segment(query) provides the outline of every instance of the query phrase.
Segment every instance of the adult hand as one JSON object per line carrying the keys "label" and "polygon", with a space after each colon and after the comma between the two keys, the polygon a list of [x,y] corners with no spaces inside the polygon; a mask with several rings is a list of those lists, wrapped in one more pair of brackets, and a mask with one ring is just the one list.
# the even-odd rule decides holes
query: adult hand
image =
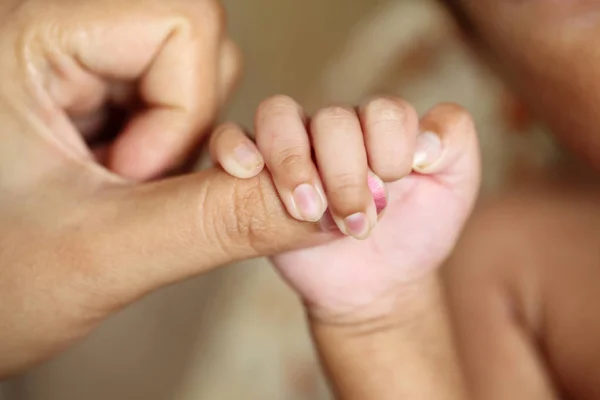
{"label": "adult hand", "polygon": [[[323,239],[314,225],[293,222],[284,211],[267,175],[241,182],[215,170],[190,176],[145,183],[134,183],[160,176],[179,165],[191,154],[233,86],[238,68],[237,51],[224,34],[223,12],[215,1],[93,0],[28,0],[2,2],[0,9],[0,71],[3,78],[0,95],[0,377],[17,372],[48,357],[82,337],[107,316],[153,290],[235,260],[269,254]],[[86,141],[101,143],[105,111],[110,104],[131,113],[129,121],[113,142],[87,147]]]}

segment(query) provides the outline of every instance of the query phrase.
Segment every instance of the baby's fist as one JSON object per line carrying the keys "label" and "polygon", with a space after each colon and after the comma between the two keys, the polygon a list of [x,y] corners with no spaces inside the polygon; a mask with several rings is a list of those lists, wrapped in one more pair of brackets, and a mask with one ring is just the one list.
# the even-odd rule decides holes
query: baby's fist
{"label": "baby's fist", "polygon": [[[441,264],[451,250],[471,209],[479,187],[480,172],[478,143],[471,118],[463,109],[453,105],[441,105],[429,112],[420,122],[413,107],[398,98],[377,98],[358,109],[337,106],[323,109],[309,120],[295,102],[285,97],[276,97],[263,103],[256,116],[256,146],[235,126],[229,125],[212,139],[214,158],[232,174],[242,177],[254,175],[266,164],[273,177],[283,202],[292,216],[303,221],[319,221],[323,229],[339,231],[348,237],[327,245],[276,256],[273,261],[281,273],[303,298],[313,312],[328,316],[369,315],[387,312],[397,304],[399,293],[406,293],[406,284],[417,282]],[[242,147],[245,155],[254,154],[245,175],[230,167]]]}

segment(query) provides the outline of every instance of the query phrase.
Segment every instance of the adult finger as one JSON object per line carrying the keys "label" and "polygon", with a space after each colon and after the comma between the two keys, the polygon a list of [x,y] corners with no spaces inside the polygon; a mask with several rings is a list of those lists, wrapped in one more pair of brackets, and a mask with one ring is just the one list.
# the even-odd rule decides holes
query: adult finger
{"label": "adult finger", "polygon": [[[48,85],[52,96],[61,98],[60,108],[73,108],[69,101],[76,103],[81,96],[81,85],[94,92],[99,98],[103,96],[95,80],[89,77],[85,80],[86,74],[106,82],[136,82],[142,107],[131,119],[110,149],[109,168],[126,177],[137,180],[152,178],[180,165],[195,148],[214,119],[224,96],[221,92],[230,90],[232,76],[236,75],[237,52],[228,43],[223,50],[224,13],[218,2],[213,0],[159,2],[148,0],[122,3],[115,0],[103,0],[105,7],[99,8],[97,2],[73,2],[70,6],[51,10],[55,16],[44,20],[61,19],[59,34],[50,36],[46,46],[53,49],[52,62],[59,73],[51,74]],[[221,79],[220,75],[222,68],[229,77]],[[80,95],[65,96],[67,90]],[[80,77],[77,81],[75,85],[71,76]]]}
{"label": "adult finger", "polygon": [[72,253],[79,255],[85,260],[85,281],[111,291],[111,296],[102,296],[116,301],[115,306],[128,303],[136,298],[162,286],[208,271],[218,266],[238,260],[270,255],[294,249],[316,245],[340,237],[335,233],[324,233],[318,223],[299,222],[291,217],[284,208],[268,173],[264,172],[254,178],[242,180],[233,177],[219,169],[211,169],[198,174],[135,186],[112,188],[79,209],[83,222],[73,233],[70,243]]}

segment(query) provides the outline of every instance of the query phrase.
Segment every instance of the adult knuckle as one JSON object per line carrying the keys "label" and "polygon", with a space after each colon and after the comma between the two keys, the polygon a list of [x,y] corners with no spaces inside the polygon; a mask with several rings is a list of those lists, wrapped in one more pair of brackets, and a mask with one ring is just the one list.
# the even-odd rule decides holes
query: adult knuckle
{"label": "adult knuckle", "polygon": [[[260,255],[266,243],[265,239],[269,218],[269,213],[264,194],[264,189],[259,181],[251,186],[241,181],[233,184],[228,195],[230,201],[224,201],[224,198],[219,199],[220,208],[209,221],[215,232],[214,237],[215,245],[225,253],[231,253],[231,249],[243,247],[252,254]],[[223,204],[229,204],[228,208],[223,209]]]}
{"label": "adult knuckle", "polygon": [[237,194],[238,199],[237,206],[237,218],[238,222],[237,227],[237,232],[242,235],[252,252],[257,255],[261,255],[268,244],[269,240],[269,229],[271,220],[269,206],[266,195],[266,188],[262,179],[258,179],[253,186],[249,187],[245,185],[242,187],[238,187]]}

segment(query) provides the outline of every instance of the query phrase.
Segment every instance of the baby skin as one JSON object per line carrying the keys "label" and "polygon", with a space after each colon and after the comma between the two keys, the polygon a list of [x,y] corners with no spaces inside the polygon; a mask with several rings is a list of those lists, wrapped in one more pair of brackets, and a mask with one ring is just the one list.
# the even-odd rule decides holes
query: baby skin
{"label": "baby skin", "polygon": [[[225,124],[216,130],[210,144],[212,157],[227,173],[240,178],[250,178],[267,167],[282,201],[293,218],[309,223],[320,224],[321,229],[339,234],[339,240],[321,246],[278,255],[271,259],[276,269],[303,300],[324,367],[333,376],[340,399],[397,398],[398,394],[413,398],[461,399],[464,395],[461,374],[451,341],[450,327],[436,272],[452,250],[474,203],[480,183],[480,158],[477,136],[470,116],[458,106],[447,104],[436,107],[420,119],[412,106],[401,99],[387,97],[373,98],[360,107],[336,106],[324,108],[308,117],[296,102],[287,97],[277,96],[264,101],[259,107],[255,119],[255,143],[235,124]],[[364,382],[364,397],[349,382],[359,376],[366,380],[375,375],[366,369],[374,366],[383,372],[370,382]],[[378,335],[360,335],[366,329]],[[356,362],[369,356],[370,363]]]}
{"label": "baby skin", "polygon": [[398,288],[419,280],[430,273],[444,261],[453,247],[471,209],[479,187],[480,171],[478,144],[471,117],[455,105],[441,105],[431,111],[420,121],[413,107],[399,98],[374,98],[358,108],[339,106],[325,108],[308,118],[299,105],[290,98],[279,96],[264,101],[259,107],[255,117],[256,145],[235,125],[227,124],[218,129],[210,141],[212,158],[229,173],[240,178],[248,178],[260,172],[264,164],[270,172],[278,192],[290,215],[301,221],[320,223],[322,229],[340,231],[340,240],[323,246],[279,255],[273,258],[273,263],[286,280],[298,293],[317,317],[347,319],[364,312],[373,318],[388,312],[398,303]]}

